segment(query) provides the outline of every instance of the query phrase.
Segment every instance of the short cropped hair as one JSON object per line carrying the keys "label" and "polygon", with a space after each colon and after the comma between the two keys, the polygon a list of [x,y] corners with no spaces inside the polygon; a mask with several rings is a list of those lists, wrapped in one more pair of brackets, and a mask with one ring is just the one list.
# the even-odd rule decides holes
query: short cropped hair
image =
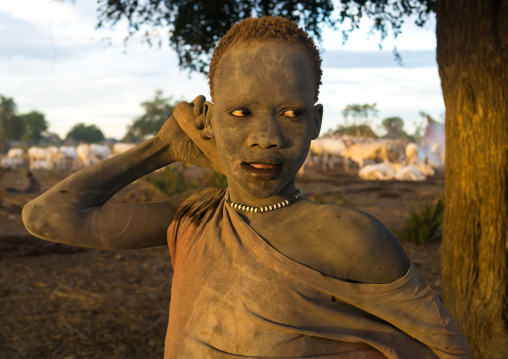
{"label": "short cropped hair", "polygon": [[224,35],[215,48],[211,59],[208,76],[212,102],[214,97],[214,80],[221,62],[228,50],[240,42],[246,43],[254,41],[265,40],[272,40],[279,41],[290,44],[299,44],[308,56],[313,68],[315,76],[315,97],[314,101],[317,102],[321,82],[322,72],[321,65],[322,61],[319,52],[312,39],[303,29],[299,28],[296,22],[287,19],[283,17],[273,17],[268,16],[259,18],[249,18],[237,23]]}

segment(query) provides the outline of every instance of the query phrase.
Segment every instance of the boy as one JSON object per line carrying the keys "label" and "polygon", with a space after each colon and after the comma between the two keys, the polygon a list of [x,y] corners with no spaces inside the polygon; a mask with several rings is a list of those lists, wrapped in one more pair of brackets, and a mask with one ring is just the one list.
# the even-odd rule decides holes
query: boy
{"label": "boy", "polygon": [[[180,103],[156,137],[123,154],[87,168],[66,179],[24,208],[22,219],[30,232],[45,239],[95,248],[126,249],[166,244],[166,231],[174,272],[165,358],[444,358],[469,357],[469,349],[453,318],[418,273],[395,238],[374,217],[336,206],[320,205],[302,198],[294,179],[308,152],[311,140],[318,137],[324,108],[316,103],[321,79],[320,56],[311,39],[294,23],[282,18],[267,18],[242,20],[225,35],[214,51],[209,74],[212,103],[199,96],[191,105]],[[211,168],[226,174],[229,186],[227,190],[210,189],[190,191],[159,202],[139,204],[106,204],[108,199],[127,184],[147,173],[175,161],[181,161]]]}

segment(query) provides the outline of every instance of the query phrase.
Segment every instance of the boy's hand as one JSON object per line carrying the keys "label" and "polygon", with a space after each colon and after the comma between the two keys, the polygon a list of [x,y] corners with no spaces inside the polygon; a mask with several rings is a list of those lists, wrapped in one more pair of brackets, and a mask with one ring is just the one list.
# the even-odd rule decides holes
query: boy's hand
{"label": "boy's hand", "polygon": [[216,148],[214,139],[206,139],[202,137],[201,132],[198,128],[202,117],[203,107],[205,100],[205,96],[199,96],[190,103],[182,102],[177,105],[174,110],[174,114],[166,121],[157,135],[162,142],[168,146],[171,162],[178,161],[197,165],[203,167],[209,168],[220,173],[225,173],[222,163],[219,158]]}

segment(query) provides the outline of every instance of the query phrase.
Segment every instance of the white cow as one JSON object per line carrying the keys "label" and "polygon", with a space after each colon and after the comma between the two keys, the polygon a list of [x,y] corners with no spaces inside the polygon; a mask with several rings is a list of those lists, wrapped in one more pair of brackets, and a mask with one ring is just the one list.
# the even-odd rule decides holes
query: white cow
{"label": "white cow", "polygon": [[31,164],[30,165],[30,170],[51,169],[49,166],[47,161],[45,160],[33,160]]}
{"label": "white cow", "polygon": [[364,165],[364,161],[368,159],[373,160],[381,160],[384,162],[388,162],[387,149],[385,141],[376,141],[369,143],[355,143],[345,147],[343,151],[343,156],[352,160],[358,164],[361,169]]}
{"label": "white cow", "polygon": [[418,162],[414,165],[426,176],[433,176],[435,175],[435,171],[430,164],[419,162]]}
{"label": "white cow", "polygon": [[23,151],[23,149],[19,148],[10,148],[7,154],[7,158],[17,158],[22,159]]}
{"label": "white cow", "polygon": [[23,150],[19,148],[13,148],[8,151],[7,156],[7,157],[2,159],[0,162],[1,167],[5,169],[14,170],[23,166],[23,160],[22,156],[23,154]]}
{"label": "white cow", "polygon": [[111,151],[108,146],[104,145],[92,144],[90,146],[90,150],[92,159],[92,163],[96,163],[102,160],[107,159],[110,155]]}
{"label": "white cow", "polygon": [[43,168],[48,168],[47,164],[43,165],[41,162],[47,163],[46,162],[47,156],[47,152],[45,148],[35,147],[30,147],[27,152],[29,159],[29,167],[31,170]]}
{"label": "white cow", "polygon": [[137,145],[133,143],[124,143],[118,142],[113,145],[113,152],[112,150],[113,155],[117,155],[127,151],[135,147]]}
{"label": "white cow", "polygon": [[358,174],[360,178],[367,180],[393,180],[395,176],[396,171],[393,165],[387,162],[382,162],[384,163],[370,164],[366,165],[360,169]]}
{"label": "white cow", "polygon": [[342,158],[345,147],[345,144],[343,140],[339,138],[324,138],[323,141],[323,168],[327,167],[333,170],[334,164],[334,158]]}
{"label": "white cow", "polygon": [[46,156],[47,168],[50,169],[54,169],[59,168],[59,164],[62,158],[63,157],[61,152],[60,149],[54,146],[50,146],[46,148]]}
{"label": "white cow", "polygon": [[77,169],[78,163],[78,157],[76,149],[76,147],[70,146],[60,146],[60,151],[62,155],[62,157],[59,164],[59,168],[62,169],[70,169],[74,170]]}
{"label": "white cow", "polygon": [[320,138],[311,142],[310,151],[310,157],[309,162],[312,163],[316,160],[314,159],[319,156],[321,160],[323,170],[329,169],[333,169],[334,165],[334,160],[338,157],[342,157],[345,146],[345,144],[343,140],[339,138]]}
{"label": "white cow", "polygon": [[78,158],[78,166],[81,168],[86,167],[92,164],[96,163],[109,157],[111,151],[108,146],[95,144],[79,144],[76,149]]}
{"label": "white cow", "polygon": [[90,145],[88,144],[82,144],[84,143],[80,144],[76,147],[77,158],[78,168],[83,168],[89,166],[91,163],[91,156]]}
{"label": "white cow", "polygon": [[411,165],[415,165],[416,162],[418,157],[418,148],[416,144],[411,142],[406,145],[405,151],[405,155],[406,157],[405,162]]}
{"label": "white cow", "polygon": [[13,158],[5,157],[0,160],[0,167],[7,170],[15,170],[23,165],[22,158],[21,160],[15,157]]}
{"label": "white cow", "polygon": [[395,175],[395,179],[401,181],[422,181],[426,179],[425,175],[415,166],[409,165],[411,166],[405,166],[396,171]]}
{"label": "white cow", "polygon": [[387,150],[387,155],[389,160],[393,162],[397,161],[398,162],[399,162],[403,159],[405,155],[406,143],[404,140],[400,139],[384,139],[380,140],[376,140],[379,142],[384,142]]}

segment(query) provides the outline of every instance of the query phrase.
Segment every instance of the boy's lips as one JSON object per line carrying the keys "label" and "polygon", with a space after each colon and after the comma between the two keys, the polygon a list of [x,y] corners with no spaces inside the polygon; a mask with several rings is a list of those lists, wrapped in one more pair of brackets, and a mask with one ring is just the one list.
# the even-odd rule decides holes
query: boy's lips
{"label": "boy's lips", "polygon": [[268,180],[272,180],[277,177],[283,168],[283,164],[277,164],[255,163],[250,163],[242,162],[242,167],[248,174],[258,179],[267,181]]}

